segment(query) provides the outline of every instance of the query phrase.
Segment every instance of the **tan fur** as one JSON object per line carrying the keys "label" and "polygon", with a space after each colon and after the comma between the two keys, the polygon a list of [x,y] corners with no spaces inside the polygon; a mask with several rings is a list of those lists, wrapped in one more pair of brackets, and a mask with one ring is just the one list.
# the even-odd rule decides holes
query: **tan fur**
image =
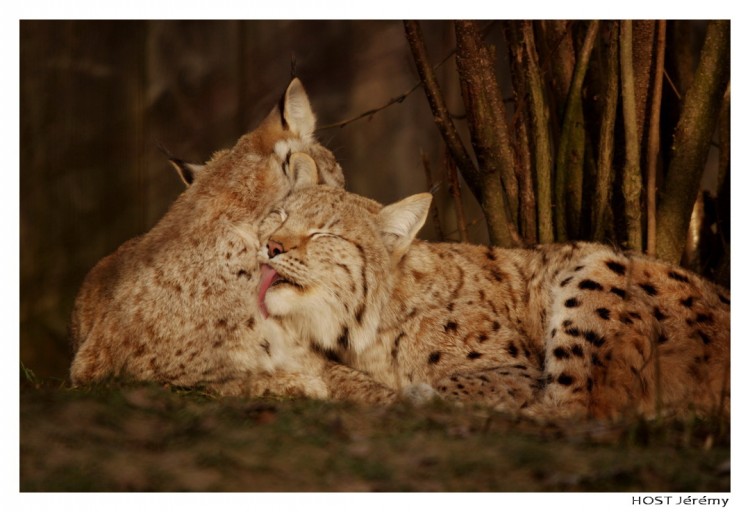
{"label": "tan fur", "polygon": [[71,380],[78,385],[113,377],[162,382],[185,386],[204,386],[221,393],[277,394],[325,397],[329,394],[324,380],[308,376],[319,373],[324,361],[295,355],[301,349],[293,342],[272,345],[269,339],[291,339],[276,332],[279,327],[261,319],[254,293],[258,284],[258,224],[274,203],[282,199],[297,183],[343,186],[343,174],[332,154],[313,139],[315,120],[302,84],[295,78],[285,93],[282,110],[275,108],[256,130],[242,137],[231,150],[219,152],[204,166],[188,166],[182,179],[191,184],[152,230],[127,242],[96,265],[86,277],[76,301],[71,324],[72,343],[75,353],[71,368]]}
{"label": "tan fur", "polygon": [[430,385],[444,397],[482,402],[504,409],[546,415],[616,417],[628,414],[652,415],[657,411],[729,412],[729,292],[689,272],[639,255],[619,252],[602,245],[579,243],[510,250],[463,244],[434,244],[411,240],[426,218],[431,197],[423,193],[382,209],[377,203],[331,187],[314,187],[289,196],[280,209],[283,224],[268,236],[271,244],[284,249],[263,259],[283,278],[266,292],[265,303],[271,316],[311,344],[312,349],[363,372],[392,389],[401,390],[418,385]]}

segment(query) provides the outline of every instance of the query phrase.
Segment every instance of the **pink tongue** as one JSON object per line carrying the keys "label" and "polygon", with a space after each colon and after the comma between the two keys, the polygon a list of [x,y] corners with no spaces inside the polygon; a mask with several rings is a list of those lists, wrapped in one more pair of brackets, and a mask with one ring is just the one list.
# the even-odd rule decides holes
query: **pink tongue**
{"label": "pink tongue", "polygon": [[261,277],[259,289],[258,304],[263,318],[267,318],[269,315],[265,303],[265,296],[268,289],[274,281],[277,276],[278,275],[274,269],[264,263],[261,267]]}

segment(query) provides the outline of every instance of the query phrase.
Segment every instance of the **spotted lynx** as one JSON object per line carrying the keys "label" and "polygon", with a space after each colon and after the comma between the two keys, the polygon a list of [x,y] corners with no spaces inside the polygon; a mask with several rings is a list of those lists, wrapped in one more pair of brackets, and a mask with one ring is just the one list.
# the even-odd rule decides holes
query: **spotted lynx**
{"label": "spotted lynx", "polygon": [[509,411],[562,416],[617,417],[626,414],[651,415],[657,411],[729,412],[729,293],[692,273],[639,255],[620,252],[599,244],[577,243],[511,250],[464,244],[436,244],[413,240],[427,215],[432,196],[423,193],[386,207],[332,187],[313,187],[290,196],[267,220],[279,228],[268,232],[259,298],[263,312],[309,342],[315,351],[362,371],[394,390],[425,383],[444,397],[485,403]]}
{"label": "spotted lynx", "polygon": [[[328,397],[330,384],[319,378],[320,365],[288,337],[274,335],[277,325],[262,320],[253,294],[259,283],[257,226],[271,207],[293,189],[323,183],[333,186],[343,186],[343,174],[332,154],[314,139],[315,118],[300,80],[293,79],[279,103],[255,131],[243,136],[232,149],[220,152],[202,167],[175,161],[187,188],[151,232],[130,240],[98,263],[88,274],[77,297],[71,323],[72,344],[76,353],[70,370],[73,384],[84,384],[112,377],[161,382],[184,386],[203,386],[223,394],[303,394],[316,397]],[[339,367],[326,373],[327,380],[350,376],[355,383],[363,378]],[[288,345],[268,341],[290,339]]]}

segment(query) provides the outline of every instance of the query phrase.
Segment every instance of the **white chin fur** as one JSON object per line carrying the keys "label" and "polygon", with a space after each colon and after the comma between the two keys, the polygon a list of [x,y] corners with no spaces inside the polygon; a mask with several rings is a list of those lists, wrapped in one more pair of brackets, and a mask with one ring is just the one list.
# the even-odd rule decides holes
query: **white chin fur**
{"label": "white chin fur", "polygon": [[266,307],[270,315],[301,335],[305,339],[315,340],[324,348],[335,348],[341,329],[340,322],[334,319],[342,317],[342,312],[338,311],[336,303],[331,304],[322,297],[312,294],[301,295],[294,289],[270,289],[265,298]]}

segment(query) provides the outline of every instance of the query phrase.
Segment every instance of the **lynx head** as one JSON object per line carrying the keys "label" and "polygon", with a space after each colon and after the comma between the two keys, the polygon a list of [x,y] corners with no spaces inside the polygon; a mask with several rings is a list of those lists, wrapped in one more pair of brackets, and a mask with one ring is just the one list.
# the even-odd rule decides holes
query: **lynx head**
{"label": "lynx head", "polygon": [[[343,188],[344,180],[342,171],[333,154],[317,142],[314,135],[316,120],[307,95],[299,79],[293,78],[278,103],[255,130],[241,137],[232,149],[217,151],[206,164],[191,164],[175,158],[169,159],[188,188],[184,195],[203,200],[209,199],[225,210],[230,218],[232,209],[236,207],[239,215],[255,214],[264,215],[263,207],[267,207],[283,198],[297,186],[320,183]],[[293,158],[295,153],[303,153],[313,160],[314,165],[310,169],[309,162]]]}
{"label": "lynx head", "polygon": [[[398,265],[426,218],[431,200],[431,194],[419,194],[385,207],[373,201],[335,188],[322,186],[306,188],[291,195],[261,225],[262,274],[259,289],[259,303],[262,313],[283,323],[319,348],[334,352],[351,348],[356,352],[364,350],[375,336],[382,309],[393,288]],[[276,229],[266,229],[271,224]]]}

